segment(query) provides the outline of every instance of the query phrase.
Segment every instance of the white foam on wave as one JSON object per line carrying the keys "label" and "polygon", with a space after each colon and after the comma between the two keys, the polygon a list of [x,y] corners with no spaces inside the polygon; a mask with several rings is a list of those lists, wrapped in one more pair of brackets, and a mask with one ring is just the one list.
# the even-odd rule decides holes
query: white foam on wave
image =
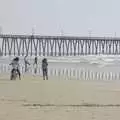
{"label": "white foam on wave", "polygon": [[[85,56],[68,56],[62,57],[64,56],[60,57],[53,57],[49,56],[51,57],[46,57],[48,60],[48,62],[55,63],[72,63],[83,64],[87,64],[97,66],[99,67],[102,66],[118,65],[120,65],[120,55],[87,55]],[[7,64],[9,59],[9,61],[11,60],[15,57],[14,56],[8,57],[10,56],[2,56],[1,55],[0,60],[3,64],[3,62],[7,62]],[[27,58],[31,61],[33,61],[34,57],[33,55],[32,57],[30,56]],[[41,62],[41,60],[45,57],[37,57],[39,58],[39,62]],[[24,57],[23,58],[21,55],[20,60],[23,61]]]}

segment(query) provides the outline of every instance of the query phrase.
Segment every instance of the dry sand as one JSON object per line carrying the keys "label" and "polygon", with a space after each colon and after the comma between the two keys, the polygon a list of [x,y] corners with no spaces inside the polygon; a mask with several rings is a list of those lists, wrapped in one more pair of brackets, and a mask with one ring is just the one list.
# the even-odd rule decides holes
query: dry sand
{"label": "dry sand", "polygon": [[56,77],[52,78],[52,77],[47,81],[42,80],[42,79],[43,78],[38,76],[34,77],[31,75],[27,75],[22,78],[22,80],[10,81],[8,75],[4,75],[0,76],[0,120],[74,120],[119,120],[120,118],[120,82],[118,81],[94,81],[66,80],[61,79],[61,80]]}

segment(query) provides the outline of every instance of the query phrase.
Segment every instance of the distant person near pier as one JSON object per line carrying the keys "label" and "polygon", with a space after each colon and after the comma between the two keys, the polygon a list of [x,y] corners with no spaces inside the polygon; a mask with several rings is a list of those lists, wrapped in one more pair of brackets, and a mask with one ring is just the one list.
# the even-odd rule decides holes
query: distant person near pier
{"label": "distant person near pier", "polygon": [[45,80],[45,76],[47,81],[48,79],[48,63],[46,58],[45,57],[42,61],[42,68],[43,76],[43,80]]}
{"label": "distant person near pier", "polygon": [[34,74],[38,73],[37,72],[38,61],[37,57],[35,57],[33,67],[34,65]]}
{"label": "distant person near pier", "polygon": [[17,57],[13,59],[12,62],[8,65],[12,65],[11,75],[10,80],[12,80],[12,75],[13,77],[14,72],[17,72],[19,76],[19,80],[21,80],[21,74],[19,68],[20,70],[19,65],[20,67],[19,62],[19,57]]}
{"label": "distant person near pier", "polygon": [[29,71],[28,70],[28,65],[30,65],[30,64],[27,59],[27,56],[24,57],[25,68],[25,72]]}

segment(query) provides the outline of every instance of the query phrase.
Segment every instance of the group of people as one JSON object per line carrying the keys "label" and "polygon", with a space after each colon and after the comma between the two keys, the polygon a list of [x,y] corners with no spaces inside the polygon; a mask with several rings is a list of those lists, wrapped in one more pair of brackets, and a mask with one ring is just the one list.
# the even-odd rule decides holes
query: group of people
{"label": "group of people", "polygon": [[[12,80],[12,77],[15,72],[17,72],[18,76],[19,76],[19,80],[21,80],[20,64],[19,63],[19,57],[15,57],[9,65],[12,65],[11,75],[10,79]],[[43,80],[46,80],[44,79],[48,80],[48,63],[46,58],[42,59],[42,68],[43,76]],[[34,62],[33,66],[34,64],[34,72],[36,75],[37,71],[38,61],[37,57],[35,57]],[[25,72],[27,72],[28,68],[28,64],[29,66],[30,64],[27,59],[27,56],[24,57],[25,68]]]}

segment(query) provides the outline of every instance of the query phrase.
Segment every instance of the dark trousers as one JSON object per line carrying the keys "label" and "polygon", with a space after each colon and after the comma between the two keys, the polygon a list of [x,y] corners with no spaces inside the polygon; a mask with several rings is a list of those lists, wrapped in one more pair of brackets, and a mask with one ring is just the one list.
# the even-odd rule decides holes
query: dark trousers
{"label": "dark trousers", "polygon": [[43,78],[45,81],[45,76],[48,81],[48,69],[46,68],[47,69],[42,69],[43,73]]}

